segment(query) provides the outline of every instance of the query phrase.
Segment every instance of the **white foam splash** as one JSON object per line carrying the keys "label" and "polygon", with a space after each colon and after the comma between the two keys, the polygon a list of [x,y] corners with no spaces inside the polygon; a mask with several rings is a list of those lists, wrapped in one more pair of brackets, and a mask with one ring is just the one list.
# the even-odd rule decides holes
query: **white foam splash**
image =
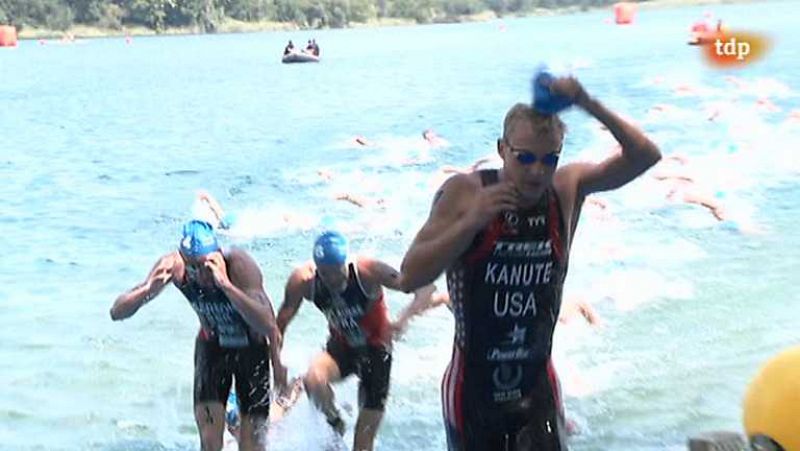
{"label": "white foam splash", "polygon": [[650,302],[661,299],[690,299],[694,297],[694,290],[690,281],[673,278],[666,278],[654,270],[644,269],[633,269],[629,270],[617,270],[595,282],[594,287],[597,293],[603,293],[607,298],[611,299],[620,311],[630,311]]}

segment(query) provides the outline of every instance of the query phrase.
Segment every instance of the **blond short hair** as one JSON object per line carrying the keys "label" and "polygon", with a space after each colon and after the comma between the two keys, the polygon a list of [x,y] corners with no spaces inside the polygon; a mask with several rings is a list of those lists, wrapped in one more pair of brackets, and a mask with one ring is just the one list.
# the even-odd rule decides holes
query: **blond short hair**
{"label": "blond short hair", "polygon": [[519,121],[524,120],[529,122],[537,136],[546,136],[554,138],[558,144],[563,141],[566,131],[566,126],[556,114],[550,115],[542,114],[533,109],[529,104],[517,103],[506,114],[503,124],[503,138],[507,139],[508,135],[512,132],[513,128]]}

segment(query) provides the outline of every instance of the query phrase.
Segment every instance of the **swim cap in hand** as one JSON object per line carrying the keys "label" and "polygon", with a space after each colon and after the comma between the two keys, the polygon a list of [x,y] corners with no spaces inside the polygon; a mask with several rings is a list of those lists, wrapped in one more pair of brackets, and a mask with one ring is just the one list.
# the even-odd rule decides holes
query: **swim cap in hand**
{"label": "swim cap in hand", "polygon": [[539,69],[532,80],[533,94],[533,108],[539,112],[545,114],[555,114],[573,105],[573,101],[568,97],[551,93],[550,86],[554,79],[553,75],[548,72],[544,69]]}

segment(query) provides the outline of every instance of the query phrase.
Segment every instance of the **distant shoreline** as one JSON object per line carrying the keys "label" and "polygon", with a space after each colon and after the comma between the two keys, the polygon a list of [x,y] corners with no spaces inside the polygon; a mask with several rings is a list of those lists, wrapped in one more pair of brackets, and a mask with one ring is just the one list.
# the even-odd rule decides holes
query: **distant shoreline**
{"label": "distant shoreline", "polygon": [[[77,25],[67,30],[63,31],[26,27],[19,34],[19,40],[61,40],[71,36],[76,39],[124,37],[188,35],[203,34],[198,27],[169,28],[160,33],[148,28],[139,26],[120,29],[110,29],[84,25]],[[500,17],[490,10],[470,15],[461,16],[447,20],[435,21],[431,24],[483,22],[508,18],[565,15],[602,10],[608,10],[611,16],[611,5],[601,7],[589,7],[573,6],[547,9],[538,8],[528,12]],[[312,31],[316,29],[299,27],[295,23],[267,21],[255,22],[244,22],[228,19],[218,26],[215,34],[247,33],[279,31]],[[638,10],[664,9],[703,5],[715,5],[749,3],[766,3],[768,0],[650,0],[638,3]],[[420,24],[411,19],[395,18],[382,18],[372,20],[366,23],[351,23],[347,28],[372,28],[398,26],[417,26],[429,24]]]}

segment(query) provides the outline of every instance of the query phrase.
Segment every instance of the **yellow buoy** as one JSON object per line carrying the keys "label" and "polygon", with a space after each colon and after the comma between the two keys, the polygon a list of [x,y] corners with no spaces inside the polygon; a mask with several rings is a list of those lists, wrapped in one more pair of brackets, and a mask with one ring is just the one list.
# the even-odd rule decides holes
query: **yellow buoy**
{"label": "yellow buoy", "polygon": [[750,384],[744,400],[744,422],[746,433],[751,441],[760,435],[775,442],[786,451],[800,451],[800,346],[796,346],[782,352],[767,362]]}

